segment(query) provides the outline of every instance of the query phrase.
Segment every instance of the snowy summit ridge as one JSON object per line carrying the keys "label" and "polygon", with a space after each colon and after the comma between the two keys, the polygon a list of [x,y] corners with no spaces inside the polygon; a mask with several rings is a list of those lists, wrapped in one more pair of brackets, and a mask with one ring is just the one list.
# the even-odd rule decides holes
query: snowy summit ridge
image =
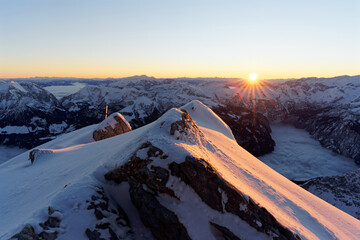
{"label": "snowy summit ridge", "polygon": [[30,165],[27,152],[0,165],[0,215],[0,239],[7,239],[17,234],[29,233],[44,239],[50,235],[60,239],[91,239],[96,236],[108,239],[115,237],[129,239],[267,239],[356,239],[360,234],[360,222],[354,218],[316,197],[285,178],[261,162],[237,144],[228,126],[208,108],[199,101],[194,101],[179,109],[171,109],[154,122],[129,132],[97,142],[92,141],[92,133],[96,126],[90,126],[62,136],[39,147],[48,151]]}

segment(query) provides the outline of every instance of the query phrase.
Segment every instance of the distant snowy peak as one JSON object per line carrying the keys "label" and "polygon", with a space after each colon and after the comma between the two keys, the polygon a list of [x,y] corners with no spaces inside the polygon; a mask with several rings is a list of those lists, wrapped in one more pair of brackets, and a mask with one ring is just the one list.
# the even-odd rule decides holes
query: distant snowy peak
{"label": "distant snowy peak", "polygon": [[66,123],[64,112],[55,96],[44,89],[33,83],[9,81],[0,81],[0,144],[16,145],[27,148],[38,145],[44,142],[46,137],[51,137],[52,134],[58,134],[65,131],[69,127]]}
{"label": "distant snowy peak", "polygon": [[19,83],[12,81],[2,81],[0,84],[0,111],[17,111],[21,110],[25,108],[34,108],[39,109],[50,110],[59,105],[55,97],[49,92],[33,83],[24,83],[26,82]]}
{"label": "distant snowy peak", "polygon": [[294,80],[285,82],[275,87],[270,87],[274,96],[281,101],[306,102],[316,104],[324,104],[334,106],[334,105],[343,106],[360,106],[360,97],[359,93],[360,89],[360,75],[356,76],[344,76],[332,78],[310,78]]}

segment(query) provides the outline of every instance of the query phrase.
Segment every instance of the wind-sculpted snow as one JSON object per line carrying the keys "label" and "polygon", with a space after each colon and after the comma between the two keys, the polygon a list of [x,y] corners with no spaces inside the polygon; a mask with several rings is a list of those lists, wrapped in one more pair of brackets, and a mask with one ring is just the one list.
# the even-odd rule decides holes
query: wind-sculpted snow
{"label": "wind-sculpted snow", "polygon": [[[186,110],[172,109],[156,121],[138,129],[98,142],[88,142],[95,126],[88,127],[60,137],[39,147],[41,149],[53,149],[51,153],[42,155],[39,161],[32,164],[28,160],[28,152],[0,165],[0,237],[6,239],[22,231],[28,223],[34,228],[34,234],[39,234],[44,231],[40,223],[46,222],[49,216],[48,207],[52,207],[61,213],[61,225],[56,230],[58,239],[86,239],[90,236],[109,238],[114,234],[118,237],[140,239],[150,239],[154,236],[163,239],[159,236],[172,237],[174,233],[181,233],[175,239],[215,239],[220,234],[225,238],[234,237],[242,239],[269,239],[279,237],[283,239],[330,239],[356,239],[360,234],[360,222],[296,185],[268,167],[239,146],[229,134],[228,127],[219,120],[209,109],[198,102],[192,102]],[[215,191],[207,191],[206,183],[213,188],[220,187]],[[214,194],[213,198],[208,198],[206,194]],[[114,213],[120,217],[117,221]]]}

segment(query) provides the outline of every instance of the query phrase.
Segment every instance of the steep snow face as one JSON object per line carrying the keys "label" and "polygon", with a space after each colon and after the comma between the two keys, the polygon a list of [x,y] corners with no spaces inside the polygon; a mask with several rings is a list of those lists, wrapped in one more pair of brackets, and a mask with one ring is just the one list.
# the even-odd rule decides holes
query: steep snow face
{"label": "steep snow face", "polygon": [[197,119],[196,124],[203,127],[216,131],[223,134],[227,137],[233,140],[235,140],[230,128],[225,124],[223,120],[218,117],[212,110],[199,101],[195,100],[187,104],[180,108],[189,112],[190,116],[194,119]]}
{"label": "steep snow face", "polygon": [[[47,208],[51,206],[60,211],[58,218],[61,222],[60,226],[52,231],[58,231],[58,239],[86,239],[85,230],[94,228],[99,223],[86,201],[92,198],[99,186],[119,204],[128,215],[133,227],[135,240],[149,236],[149,232],[140,221],[136,209],[130,200],[128,187],[123,183],[118,186],[104,179],[104,175],[115,168],[125,166],[135,155],[135,159],[149,156],[141,146],[147,142],[159,150],[151,150],[151,164],[149,169],[167,168],[171,165],[184,163],[188,155],[195,159],[201,158],[207,161],[218,175],[246,197],[268,210],[279,223],[304,239],[356,239],[360,234],[360,222],[294,184],[258,160],[238,145],[225,125],[206,107],[197,101],[185,106],[192,120],[180,109],[172,109],[155,122],[130,132],[98,142],[92,142],[91,135],[95,126],[91,126],[60,137],[39,147],[45,150],[40,150],[32,165],[28,159],[28,152],[0,165],[0,227],[0,238],[7,239],[20,230],[28,223],[33,225],[38,233],[43,230],[37,224],[48,219]],[[229,231],[243,239],[269,239],[269,236],[255,229],[261,229],[263,219],[256,222],[257,228],[225,210],[221,212],[216,211],[203,202],[189,185],[171,174],[166,186],[173,191],[177,199],[168,195],[159,194],[156,201],[176,214],[179,220],[187,230],[190,237],[194,239],[214,239],[213,230],[216,225],[225,226],[227,230],[216,227],[217,231]],[[119,235],[126,236],[120,224],[114,231]],[[226,194],[222,193],[223,204],[228,201]],[[110,213],[97,209],[110,218]],[[96,217],[104,216],[95,211]],[[215,224],[210,227],[209,220]],[[247,210],[239,206],[242,212]]]}

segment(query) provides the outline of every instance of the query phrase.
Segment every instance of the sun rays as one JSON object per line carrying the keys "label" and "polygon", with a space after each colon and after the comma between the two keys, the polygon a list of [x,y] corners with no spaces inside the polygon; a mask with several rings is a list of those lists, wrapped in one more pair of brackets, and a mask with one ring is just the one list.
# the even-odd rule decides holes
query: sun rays
{"label": "sun rays", "polygon": [[252,74],[249,75],[249,79],[245,80],[241,79],[242,80],[235,80],[230,82],[231,89],[234,90],[233,104],[243,105],[243,106],[251,111],[253,115],[253,120],[256,121],[256,112],[261,112],[266,113],[268,108],[276,108],[277,106],[272,96],[272,92],[276,90],[276,86],[277,84],[267,80],[262,80],[258,79],[258,76],[254,73],[257,76],[253,76]]}

